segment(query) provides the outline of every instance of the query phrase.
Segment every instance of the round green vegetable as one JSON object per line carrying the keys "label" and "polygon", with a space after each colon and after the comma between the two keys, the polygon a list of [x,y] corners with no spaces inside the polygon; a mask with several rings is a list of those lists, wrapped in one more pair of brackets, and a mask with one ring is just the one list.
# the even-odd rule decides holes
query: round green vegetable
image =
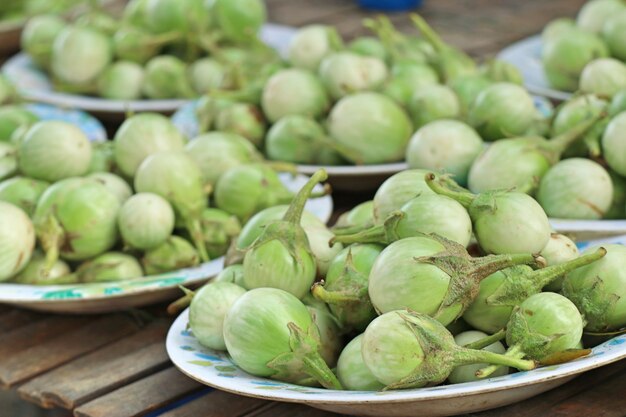
{"label": "round green vegetable", "polygon": [[[297,114],[314,118],[318,118],[326,112],[330,105],[328,97],[320,80],[315,77],[315,75],[305,70],[293,68],[282,70],[272,76],[268,81],[263,90],[262,99],[262,106],[264,113],[270,122],[274,123],[284,116]],[[294,94],[297,90],[298,94]]]}
{"label": "round green vegetable", "polygon": [[509,357],[484,350],[467,349],[457,345],[453,337],[441,324],[424,314],[401,311],[391,311],[375,319],[365,331],[362,342],[362,355],[366,366],[378,381],[386,385],[386,389],[412,388],[438,384],[444,381],[455,368],[461,365],[477,363],[491,363],[510,366],[525,370],[534,369],[534,362]]}
{"label": "round green vegetable", "polygon": [[341,385],[320,355],[320,336],[309,312],[302,302],[288,292],[273,288],[258,288],[250,291],[240,297],[227,312],[224,321],[224,339],[228,352],[238,366],[251,374],[304,385],[308,379],[312,378],[327,388],[341,389]]}
{"label": "round green vegetable", "polygon": [[[622,329],[626,324],[626,271],[623,267],[623,261],[626,255],[626,247],[621,245],[604,245],[608,254],[602,259],[594,263],[576,270],[568,274],[564,280],[562,293],[573,302],[584,316],[586,321],[585,329],[592,332],[602,332]],[[585,253],[592,252],[598,248],[588,248]]]}
{"label": "round green vegetable", "polygon": [[324,170],[315,173],[293,200],[290,207],[281,221],[270,223],[247,251],[244,260],[244,282],[246,288],[254,288],[267,287],[283,289],[301,299],[308,292],[315,279],[317,270],[315,258],[312,252],[305,232],[300,223],[305,204],[311,193],[314,186],[319,182],[325,180],[327,176]]}
{"label": "round green vegetable", "polygon": [[168,201],[156,194],[150,193],[139,193],[134,195],[124,202],[120,210],[117,221],[122,238],[126,244],[131,247],[143,250],[148,250],[159,246],[167,240],[173,232],[175,220],[174,212]]}
{"label": "round green vegetable", "polygon": [[9,203],[4,202],[0,202],[0,281],[5,281],[11,278],[24,269],[32,256],[35,244],[35,232],[31,221],[23,210]]}
{"label": "round green vegetable", "polygon": [[412,119],[414,127],[418,129],[427,124],[433,121],[443,119],[453,119],[459,116],[461,111],[459,100],[451,87],[435,84],[424,87],[414,93],[408,105],[409,113]]}
{"label": "round green vegetable", "polygon": [[38,122],[29,129],[24,139],[19,146],[19,169],[25,175],[35,179],[52,182],[66,178],[86,174],[91,161],[91,146],[85,134],[76,126],[66,122],[50,120]]}
{"label": "round green vegetable", "polygon": [[480,258],[471,258],[462,246],[434,235],[421,237],[412,237],[399,240],[388,246],[376,259],[369,276],[369,296],[376,310],[383,313],[404,308],[432,316],[446,326],[462,315],[465,310],[473,301],[479,291],[480,281],[496,271],[516,265],[536,263],[536,257],[530,254],[492,255]]}
{"label": "round green vegetable", "polygon": [[507,137],[517,136],[522,134],[531,127],[535,113],[534,103],[528,92],[521,86],[510,83],[495,83],[483,90],[476,98],[470,107],[468,118],[469,124],[474,127],[483,139],[491,141]]}
{"label": "round green vegetable", "polygon": [[361,353],[362,347],[363,334],[360,334],[350,341],[344,348],[339,357],[337,365],[337,376],[343,387],[348,390],[363,391],[378,391],[384,388],[383,384],[379,382],[369,370],[365,364]]}
{"label": "round green vegetable", "polygon": [[49,183],[25,177],[14,177],[0,183],[0,201],[4,201],[12,204],[22,209],[30,216],[34,215],[35,208],[39,199],[43,193],[48,187]]}
{"label": "round green vegetable", "polygon": [[435,192],[452,198],[460,202],[468,211],[473,223],[474,233],[479,244],[486,252],[495,254],[518,253],[539,253],[547,243],[551,232],[551,228],[546,214],[540,205],[531,197],[521,192],[502,190],[490,191],[475,195],[456,187],[451,187],[445,178],[438,178],[433,174],[428,174],[426,182]]}
{"label": "round green vegetable", "polygon": [[144,113],[131,116],[125,121],[116,132],[114,139],[114,150],[116,165],[125,176],[130,178],[134,177],[139,165],[149,156],[157,152],[182,150],[185,142],[183,137],[169,119],[159,114],[153,113]]}
{"label": "round green vegetable", "polygon": [[453,120],[437,120],[422,127],[414,134],[409,143],[406,154],[406,159],[410,168],[418,168],[451,174],[456,182],[462,185],[467,184],[467,176],[474,161],[483,149],[483,141],[474,129],[462,122]]}
{"label": "round green vegetable", "polygon": [[212,282],[201,287],[194,295],[190,305],[189,316],[189,325],[194,335],[202,345],[215,350],[226,350],[226,346],[223,335],[223,327],[225,315],[236,300],[246,293],[245,289],[235,284],[227,282]]}
{"label": "round green vegetable", "polygon": [[570,158],[562,161],[552,167],[545,175],[541,181],[536,196],[539,203],[550,217],[566,219],[586,219],[590,220],[601,219],[611,206],[613,195],[613,187],[611,179],[607,171],[599,164],[591,160],[579,158]]}
{"label": "round green vegetable", "polygon": [[403,158],[412,130],[411,123],[406,113],[391,99],[379,93],[367,92],[352,95],[342,98],[333,108],[328,119],[328,128],[331,138],[335,141],[342,156],[355,163],[362,164],[377,164],[397,161]]}

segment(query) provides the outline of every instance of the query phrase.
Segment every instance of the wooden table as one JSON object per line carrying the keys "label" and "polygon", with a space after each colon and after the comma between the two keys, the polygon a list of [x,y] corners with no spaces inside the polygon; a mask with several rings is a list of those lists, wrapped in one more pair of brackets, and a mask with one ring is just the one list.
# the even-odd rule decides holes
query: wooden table
{"label": "wooden table", "polygon": [[[330,417],[338,415],[299,405],[277,403],[236,396],[208,388],[186,377],[173,367],[165,352],[164,337],[172,320],[161,313],[164,309],[156,307],[147,310],[98,316],[61,316],[38,313],[0,306],[0,387],[15,389],[23,399],[45,408],[57,408],[56,416],[71,416],[71,409],[76,417],[132,417],[136,416],[165,417],[291,417]],[[588,373],[561,387],[521,403],[507,407],[475,414],[475,417],[601,416],[608,417],[626,416],[626,360]],[[33,417],[33,414],[7,415],[0,411],[0,415],[8,417]]]}
{"label": "wooden table", "polygon": [[[15,390],[25,400],[52,411],[50,416],[111,417],[149,416],[176,417],[236,417],[243,416],[268,417],[330,417],[338,415],[298,405],[283,404],[240,397],[207,388],[185,377],[173,367],[165,352],[164,338],[172,319],[164,315],[162,305],[139,311],[97,316],[57,316],[0,306],[0,387]],[[420,11],[447,41],[463,48],[476,57],[488,58],[509,43],[537,32],[551,19],[564,15],[573,16],[584,0],[491,0],[426,0],[426,4]],[[473,415],[477,417],[568,416],[626,416],[626,360],[615,364],[590,372],[559,388],[519,404]],[[361,26],[361,19],[373,13],[357,9],[353,0],[267,0],[273,22],[299,26],[314,22],[322,22],[338,26],[340,32],[348,38],[367,33]],[[414,31],[405,14],[393,14],[391,18],[404,32]],[[341,209],[371,196],[335,196]],[[9,417],[34,416],[36,411],[31,410],[19,415],[8,415],[2,407],[0,415]]]}

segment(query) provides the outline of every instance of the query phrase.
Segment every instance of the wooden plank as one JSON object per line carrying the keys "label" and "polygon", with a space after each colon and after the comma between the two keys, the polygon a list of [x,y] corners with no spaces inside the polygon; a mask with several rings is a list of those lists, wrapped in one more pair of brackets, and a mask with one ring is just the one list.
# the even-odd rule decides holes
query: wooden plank
{"label": "wooden plank", "polygon": [[61,335],[42,344],[28,348],[0,363],[0,387],[9,387],[36,376],[107,344],[115,341],[137,330],[137,325],[127,315],[112,315],[97,320],[72,332]]}
{"label": "wooden plank", "polygon": [[75,409],[74,413],[76,417],[137,417],[159,408],[184,396],[203,388],[204,386],[187,377],[175,368],[171,367],[98,398]]}
{"label": "wooden plank", "polygon": [[106,346],[47,373],[35,378],[20,387],[18,391],[23,398],[43,406],[55,405],[68,409],[72,409],[79,405],[143,377],[167,366],[169,362],[163,341],[170,323],[166,320],[160,320],[138,332]]}
{"label": "wooden plank", "polygon": [[238,396],[221,391],[211,391],[211,392],[195,400],[181,406],[173,410],[163,413],[158,417],[234,417],[247,416],[254,411],[274,403],[267,401],[255,399],[247,397]]}
{"label": "wooden plank", "polygon": [[60,335],[77,328],[83,326],[89,322],[88,317],[74,317],[52,316],[54,317],[39,320],[8,332],[0,334],[0,358],[6,359],[16,354],[20,353],[25,349],[41,344]]}
{"label": "wooden plank", "polygon": [[[581,393],[589,391],[596,392],[601,392],[598,388],[604,380],[615,378],[622,378],[626,370],[626,361],[625,360],[608,365],[582,375],[570,382],[562,386],[522,402],[508,406],[475,414],[478,417],[499,417],[505,415],[509,417],[533,417],[538,416],[550,407],[567,402],[573,398],[577,398]],[[626,381],[622,381],[622,389],[626,390],[625,385]],[[626,391],[622,396],[626,398]],[[608,397],[604,396],[604,399],[608,401]]]}
{"label": "wooden plank", "polygon": [[8,311],[0,314],[0,333],[5,333],[41,319],[45,317],[43,314],[37,313],[30,311],[18,309],[12,309]]}
{"label": "wooden plank", "polygon": [[284,403],[278,403],[276,406],[269,408],[257,413],[253,413],[252,416],[257,417],[340,417],[340,414],[330,412],[314,408],[300,404]]}
{"label": "wooden plank", "polygon": [[606,417],[624,417],[626,408],[626,378],[620,373],[601,383],[579,393],[575,396],[550,408],[546,408],[541,414],[546,416],[563,417],[570,417],[578,415],[583,416]]}

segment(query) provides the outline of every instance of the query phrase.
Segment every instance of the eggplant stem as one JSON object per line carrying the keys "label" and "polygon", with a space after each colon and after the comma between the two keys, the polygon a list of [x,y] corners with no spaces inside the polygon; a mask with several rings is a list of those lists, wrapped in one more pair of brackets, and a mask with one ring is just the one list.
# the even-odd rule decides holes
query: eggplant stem
{"label": "eggplant stem", "polygon": [[556,158],[557,158],[571,145],[587,132],[602,118],[600,114],[579,123],[562,134],[555,137],[546,142],[542,147],[547,150],[554,153]]}
{"label": "eggplant stem", "polygon": [[480,350],[496,342],[503,340],[506,336],[506,329],[502,329],[497,332],[493,334],[463,346],[464,348],[469,349]]}
{"label": "eggplant stem", "polygon": [[[481,369],[475,372],[475,376],[479,378],[485,378],[489,376],[494,372],[502,365],[512,366],[518,369],[523,370],[530,370],[536,367],[537,363],[533,361],[525,361],[521,359],[525,356],[525,353],[521,351],[520,345],[514,345],[503,355],[498,355],[500,356],[509,359],[513,361],[532,362],[534,366],[530,368],[518,368],[517,366],[505,363],[501,363],[488,361],[481,361],[484,362],[490,362],[494,364]],[[477,352],[488,352],[483,350]]]}
{"label": "eggplant stem", "polygon": [[367,225],[361,225],[341,227],[334,226],[331,230],[335,235],[335,236],[339,236],[350,235],[362,232],[375,226],[371,223]]}
{"label": "eggplant stem", "polygon": [[321,169],[314,173],[305,185],[300,190],[293,199],[282,220],[299,225],[300,223],[304,207],[312,192],[314,187],[320,182],[327,180],[327,174],[325,170]]}
{"label": "eggplant stem", "polygon": [[[490,375],[501,366],[509,366],[521,370],[526,371],[534,369],[537,367],[537,363],[532,360],[527,360],[511,356],[499,354],[484,350],[467,350],[471,353],[466,356],[472,360],[469,363],[483,362],[492,363],[493,365],[475,372],[477,377],[485,377]],[[487,375],[478,375],[484,370],[491,370]]]}
{"label": "eggplant stem", "polygon": [[413,22],[420,32],[433,47],[440,52],[448,48],[449,47],[434,30],[420,15],[416,14],[411,14],[410,17]]}
{"label": "eggplant stem", "polygon": [[64,232],[58,221],[53,215],[49,215],[43,225],[42,230],[38,231],[43,249],[44,249],[46,257],[46,261],[42,272],[43,276],[47,277],[50,271],[59,258],[60,250],[64,236]]}
{"label": "eggplant stem", "polygon": [[473,194],[468,191],[454,190],[443,184],[444,180],[443,178],[438,178],[436,174],[431,172],[425,175],[425,181],[427,184],[435,193],[449,197],[455,200],[465,207],[465,208],[469,208],[477,196]]}
{"label": "eggplant stem", "polygon": [[545,266],[545,260],[542,256],[534,254],[505,254],[501,255],[490,255],[479,258],[472,258],[470,262],[474,265],[474,273],[479,276],[485,278],[495,272],[512,266],[521,265],[529,265],[536,264]]}
{"label": "eggplant stem", "polygon": [[401,238],[398,234],[396,230],[399,223],[405,216],[405,213],[401,211],[395,211],[390,214],[382,225],[377,225],[353,234],[347,234],[336,236],[331,240],[332,245],[337,242],[346,244],[359,243],[378,243],[389,244]]}
{"label": "eggplant stem", "polygon": [[554,265],[534,271],[533,274],[533,280],[539,289],[544,287],[557,278],[571,271],[594,262],[604,257],[608,251],[603,247],[601,247],[592,253],[583,255],[579,257],[561,264]]}
{"label": "eggplant stem", "polygon": [[169,32],[154,36],[150,39],[149,44],[152,45],[157,46],[161,45],[179,40],[182,36],[181,32],[173,31],[174,32]]}
{"label": "eggplant stem", "polygon": [[174,315],[181,311],[185,308],[189,306],[195,294],[195,292],[186,288],[182,286],[178,287],[183,291],[185,295],[168,305],[167,310],[168,315]]}
{"label": "eggplant stem", "polygon": [[314,284],[311,290],[314,297],[319,300],[323,301],[329,304],[340,304],[348,302],[357,302],[361,301],[361,297],[354,295],[350,295],[343,293],[335,291],[329,291],[324,288],[323,284],[318,282]]}
{"label": "eggplant stem", "polygon": [[191,237],[198,252],[202,262],[209,262],[210,258],[206,249],[203,236],[201,222],[197,219],[188,219],[186,222],[186,227],[189,232]]}

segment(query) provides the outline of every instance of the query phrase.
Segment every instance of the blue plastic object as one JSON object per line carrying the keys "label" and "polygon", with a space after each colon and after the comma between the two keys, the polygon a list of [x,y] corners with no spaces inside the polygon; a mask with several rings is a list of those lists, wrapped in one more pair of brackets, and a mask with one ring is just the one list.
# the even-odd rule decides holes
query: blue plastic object
{"label": "blue plastic object", "polygon": [[361,7],[374,10],[389,11],[403,11],[413,9],[418,7],[422,5],[423,0],[358,0],[357,2]]}

